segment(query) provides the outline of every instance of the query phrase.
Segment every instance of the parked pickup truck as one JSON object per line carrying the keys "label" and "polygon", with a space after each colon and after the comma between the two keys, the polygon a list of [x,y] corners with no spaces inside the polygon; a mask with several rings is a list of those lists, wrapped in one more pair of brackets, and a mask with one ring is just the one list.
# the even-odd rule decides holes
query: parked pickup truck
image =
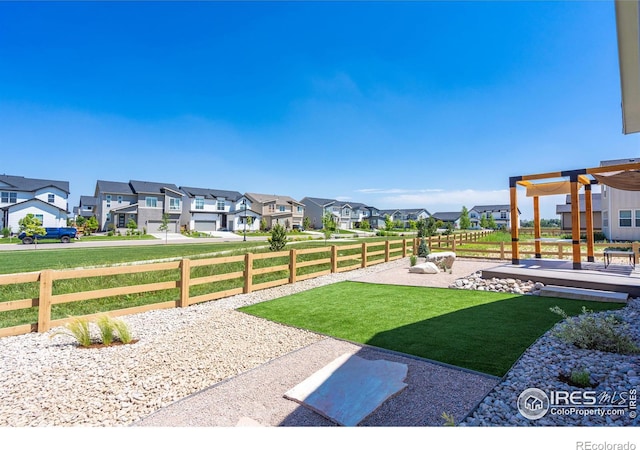
{"label": "parked pickup truck", "polygon": [[71,239],[75,239],[77,235],[77,229],[72,227],[66,227],[64,228],[45,228],[47,234],[39,235],[27,236],[25,232],[20,233],[18,237],[22,242],[24,244],[32,244],[37,236],[37,240],[48,239],[59,239],[63,243],[69,243]]}

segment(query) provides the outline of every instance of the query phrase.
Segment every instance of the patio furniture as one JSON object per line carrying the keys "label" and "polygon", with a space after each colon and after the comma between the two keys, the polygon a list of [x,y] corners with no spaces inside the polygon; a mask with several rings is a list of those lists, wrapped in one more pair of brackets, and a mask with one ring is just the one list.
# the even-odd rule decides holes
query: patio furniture
{"label": "patio furniture", "polygon": [[636,262],[636,256],[634,252],[630,250],[614,250],[606,249],[604,251],[605,269],[609,266],[611,262],[611,258],[616,257],[628,258],[629,264],[635,268]]}

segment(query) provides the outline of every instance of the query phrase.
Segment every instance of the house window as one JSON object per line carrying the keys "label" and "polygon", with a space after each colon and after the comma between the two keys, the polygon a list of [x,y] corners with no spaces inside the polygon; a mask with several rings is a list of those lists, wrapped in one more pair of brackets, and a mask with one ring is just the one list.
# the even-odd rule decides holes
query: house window
{"label": "house window", "polygon": [[145,203],[146,207],[150,208],[154,208],[157,207],[157,198],[155,197],[146,197],[145,199]]}
{"label": "house window", "polygon": [[286,211],[286,207],[284,205],[280,205],[279,207],[279,211],[281,212],[285,212]]}
{"label": "house window", "polygon": [[44,223],[44,218],[42,214],[35,214],[34,217],[37,221],[38,219],[41,225]]}
{"label": "house window", "polygon": [[507,212],[504,212],[504,211],[500,213],[500,218],[504,220],[508,219],[507,218]]}
{"label": "house window", "polygon": [[111,195],[106,195],[106,207],[109,208],[111,207],[111,203],[112,197]]}
{"label": "house window", "polygon": [[268,209],[270,213],[271,212],[274,212],[275,210],[275,206],[274,204],[270,204]]}
{"label": "house window", "polygon": [[88,211],[92,211],[92,206],[87,206],[86,209]]}
{"label": "house window", "polygon": [[217,201],[217,209],[220,210],[225,210],[225,201],[224,199],[220,199],[218,200]]}
{"label": "house window", "polygon": [[55,195],[53,194],[48,194],[48,202],[51,203],[55,203]]}
{"label": "house window", "polygon": [[350,214],[350,212],[348,208],[344,208],[342,211],[343,218],[344,217],[348,217]]}
{"label": "house window", "polygon": [[198,210],[203,210],[204,208],[204,198],[202,197],[196,197],[195,200],[195,209]]}
{"label": "house window", "polygon": [[632,225],[632,214],[631,210],[620,210],[619,213],[619,226],[622,227],[631,227]]}
{"label": "house window", "polygon": [[603,228],[608,228],[609,226],[608,215],[608,211],[603,211],[602,214],[602,224]]}
{"label": "house window", "polygon": [[297,208],[297,212],[299,213],[303,213],[303,207],[299,206]]}
{"label": "house window", "polygon": [[635,227],[640,227],[640,210],[635,210]]}
{"label": "house window", "polygon": [[119,195],[118,197],[117,195],[117,201],[120,205],[121,204],[123,200],[123,196]]}
{"label": "house window", "polygon": [[17,201],[17,193],[15,192],[3,192],[0,194],[1,198],[1,203],[16,203]]}
{"label": "house window", "polygon": [[169,201],[169,209],[172,210],[179,210],[180,208],[180,199],[176,198],[170,198]]}

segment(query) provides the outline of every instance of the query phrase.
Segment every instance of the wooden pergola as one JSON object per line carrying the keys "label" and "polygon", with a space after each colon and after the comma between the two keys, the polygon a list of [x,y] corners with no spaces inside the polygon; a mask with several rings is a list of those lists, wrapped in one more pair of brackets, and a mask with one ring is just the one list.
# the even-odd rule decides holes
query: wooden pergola
{"label": "wooden pergola", "polygon": [[586,236],[587,250],[587,261],[594,262],[594,246],[592,196],[592,185],[601,184],[624,190],[640,190],[640,162],[629,163],[591,168],[539,174],[510,177],[510,202],[512,245],[512,265],[520,264],[517,187],[522,186],[526,188],[528,197],[533,197],[534,221],[535,258],[541,259],[541,235],[539,205],[539,197],[546,195],[570,194],[571,198],[572,236],[571,240],[573,264],[573,269],[581,269],[580,224],[580,211],[579,192],[584,186],[585,196]]}

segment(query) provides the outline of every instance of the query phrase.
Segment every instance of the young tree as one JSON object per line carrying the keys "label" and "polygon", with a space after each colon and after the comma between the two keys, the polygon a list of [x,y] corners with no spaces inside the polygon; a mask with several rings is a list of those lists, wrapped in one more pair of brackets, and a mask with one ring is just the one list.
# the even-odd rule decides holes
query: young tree
{"label": "young tree", "polygon": [[266,231],[267,227],[267,223],[266,218],[262,217],[260,221],[260,231]]}
{"label": "young tree", "polygon": [[433,217],[429,217],[426,222],[425,234],[427,237],[435,235],[437,232],[438,227],[438,223],[443,223],[440,221],[436,221]]}
{"label": "young tree", "polygon": [[164,213],[162,219],[161,225],[158,227],[158,231],[165,232],[165,243],[166,245],[168,239],[169,221],[169,215],[166,213]]}
{"label": "young tree", "polygon": [[278,223],[276,223],[272,228],[271,232],[271,236],[268,240],[270,247],[270,251],[278,251],[282,250],[285,246],[287,241],[286,230],[283,226]]}
{"label": "young tree", "polygon": [[497,228],[497,223],[496,225],[495,219],[492,214],[488,213],[487,227],[494,230]]}
{"label": "young tree", "polygon": [[99,226],[97,219],[95,216],[93,216],[86,220],[85,225],[85,234],[90,234],[98,230]]}
{"label": "young tree", "polygon": [[311,229],[311,221],[309,217],[307,216],[305,216],[303,220],[303,227],[306,231],[307,230]]}
{"label": "young tree", "polygon": [[371,229],[371,227],[369,221],[365,219],[360,224],[360,228],[363,230],[367,231]]}
{"label": "young tree", "polygon": [[466,206],[463,206],[462,209],[460,219],[460,229],[465,230],[469,229],[471,225],[469,214],[468,210],[467,210]]}
{"label": "young tree", "polygon": [[42,226],[42,222],[31,213],[19,220],[19,226],[20,232],[24,232],[28,236],[33,238],[34,245],[37,249],[37,236],[40,235],[42,236],[46,234],[46,229]]}
{"label": "young tree", "polygon": [[389,231],[388,232],[392,230],[394,225],[392,218],[388,215],[385,215],[385,231]]}
{"label": "young tree", "polygon": [[127,233],[128,235],[132,235],[136,232],[137,228],[137,224],[132,218],[127,222],[127,226],[128,230]]}
{"label": "young tree", "polygon": [[487,228],[488,228],[488,219],[485,214],[482,214],[481,216],[480,223],[480,227],[484,229]]}
{"label": "young tree", "polygon": [[333,214],[328,211],[324,213],[322,220],[323,226],[323,232],[325,239],[325,243],[330,238],[332,233],[336,230],[336,225]]}

